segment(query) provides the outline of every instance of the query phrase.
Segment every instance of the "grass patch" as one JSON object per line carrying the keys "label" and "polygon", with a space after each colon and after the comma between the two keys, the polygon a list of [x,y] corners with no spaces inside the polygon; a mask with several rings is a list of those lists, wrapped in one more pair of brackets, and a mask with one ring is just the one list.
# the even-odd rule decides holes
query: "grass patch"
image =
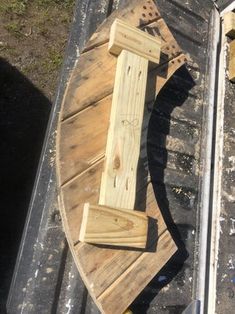
{"label": "grass patch", "polygon": [[46,72],[50,73],[54,71],[59,69],[61,67],[63,60],[63,56],[62,52],[58,51],[54,48],[49,51],[49,55],[47,59],[43,61],[43,67]]}
{"label": "grass patch", "polygon": [[0,4],[0,12],[2,12],[8,14],[24,15],[26,11],[28,2],[28,0],[10,0],[8,1],[4,1],[4,2]]}
{"label": "grass patch", "polygon": [[68,9],[68,8],[72,8],[74,4],[74,0],[36,0],[36,3],[40,6],[46,7],[50,6],[55,5]]}
{"label": "grass patch", "polygon": [[4,26],[7,31],[14,36],[18,38],[22,37],[23,35],[21,31],[21,25],[17,22],[12,22],[10,23],[9,23]]}

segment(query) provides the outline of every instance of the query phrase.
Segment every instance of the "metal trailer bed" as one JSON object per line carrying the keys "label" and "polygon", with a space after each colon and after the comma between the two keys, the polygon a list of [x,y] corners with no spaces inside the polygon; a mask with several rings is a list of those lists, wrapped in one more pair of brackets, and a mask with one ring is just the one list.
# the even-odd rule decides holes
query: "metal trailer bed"
{"label": "metal trailer bed", "polygon": [[[222,233],[220,238],[219,263],[217,286],[216,313],[233,313],[234,283],[231,279],[235,272],[235,251],[232,245],[234,225],[232,180],[234,180],[234,169],[231,165],[231,158],[234,153],[234,132],[233,125],[234,111],[232,104],[235,93],[231,83],[226,80],[224,121],[219,120],[216,114],[220,107],[217,79],[219,75],[218,63],[220,47],[219,13],[217,9],[224,9],[231,1],[216,1],[216,8],[212,0],[157,0],[157,5],[162,15],[182,49],[191,59],[187,66],[178,70],[157,98],[157,105],[153,115],[153,120],[159,124],[156,130],[158,141],[149,147],[149,154],[155,164],[157,200],[180,250],[152,281],[130,307],[134,313],[200,313],[207,312],[208,294],[209,285],[207,279],[215,273],[205,266],[212,262],[208,251],[213,245],[207,238],[207,230],[213,233],[213,226],[207,223],[214,214],[211,199],[213,190],[209,182],[217,182],[213,174],[222,174],[224,178],[221,182],[224,214],[221,225]],[[63,95],[69,75],[84,44],[97,27],[113,10],[125,4],[124,0],[104,1],[81,0],[76,3],[74,20],[55,101],[49,123],[30,206],[9,295],[7,307],[8,313],[99,313],[83,284],[74,264],[62,229],[57,200],[55,168],[55,140],[58,115]],[[217,171],[213,163],[217,155],[211,143],[218,137],[224,138],[225,145],[222,149],[222,173]],[[224,127],[223,135],[216,133],[216,115],[218,124],[222,123]]]}

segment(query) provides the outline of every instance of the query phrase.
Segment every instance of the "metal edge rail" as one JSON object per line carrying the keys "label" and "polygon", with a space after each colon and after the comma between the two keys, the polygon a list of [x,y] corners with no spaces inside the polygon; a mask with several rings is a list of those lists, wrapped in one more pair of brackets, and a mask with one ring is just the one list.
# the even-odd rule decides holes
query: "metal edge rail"
{"label": "metal edge rail", "polygon": [[200,207],[200,213],[198,218],[199,232],[199,237],[198,242],[200,245],[199,249],[198,266],[196,271],[197,279],[195,290],[195,297],[200,303],[199,311],[197,306],[197,312],[203,313],[207,313],[207,306],[208,292],[207,288],[208,268],[208,250],[210,245],[209,241],[211,224],[211,208],[211,196],[212,188],[211,190],[212,168],[213,144],[214,116],[214,111],[216,100],[217,65],[218,47],[220,39],[220,23],[219,14],[216,8],[213,9],[211,17],[211,25],[208,50],[211,54],[210,62],[207,69],[209,76],[208,82],[209,92],[204,99],[207,104],[205,107],[203,128],[204,127],[203,142],[201,156],[202,163],[201,170],[203,174],[200,190],[201,194]]}

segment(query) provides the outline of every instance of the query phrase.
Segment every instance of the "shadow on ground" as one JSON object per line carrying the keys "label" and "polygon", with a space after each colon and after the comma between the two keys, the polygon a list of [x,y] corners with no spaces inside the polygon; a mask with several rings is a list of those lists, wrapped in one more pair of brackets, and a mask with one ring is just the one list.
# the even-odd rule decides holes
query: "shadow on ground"
{"label": "shadow on ground", "polygon": [[[191,76],[184,65],[175,74],[168,82],[158,96],[149,122],[147,146],[149,170],[157,202],[168,228],[178,248],[177,252],[143,291],[133,303],[130,308],[135,314],[143,314],[147,312],[152,302],[162,288],[166,287],[173,279],[179,281],[181,280],[181,273],[186,266],[185,262],[190,252],[187,252],[182,235],[182,230],[189,226],[176,225],[172,219],[170,207],[171,203],[168,199],[167,192],[164,181],[164,172],[167,166],[168,154],[166,147],[166,142],[167,136],[170,132],[171,122],[171,114],[176,107],[182,106],[188,97],[189,92],[195,84]],[[178,314],[183,312],[187,305],[182,305],[168,306],[164,309],[167,313]],[[181,78],[185,82],[184,86],[178,84],[177,77]],[[160,101],[164,98],[166,101]],[[174,300],[173,295],[171,300]]]}
{"label": "shadow on ground", "polygon": [[32,190],[42,147],[51,106],[50,101],[23,75],[18,70],[0,57],[0,84],[1,88],[0,97],[0,126],[1,130],[0,151],[1,151],[0,160],[1,169],[0,173],[1,203],[1,235],[0,246],[1,250],[0,269],[0,312],[3,313],[14,267],[23,229]]}

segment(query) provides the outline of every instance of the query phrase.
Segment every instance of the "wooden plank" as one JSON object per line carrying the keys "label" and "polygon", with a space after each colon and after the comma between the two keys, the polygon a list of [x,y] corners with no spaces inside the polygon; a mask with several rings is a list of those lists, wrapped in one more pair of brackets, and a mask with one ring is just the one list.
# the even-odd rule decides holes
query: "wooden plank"
{"label": "wooden plank", "polygon": [[228,12],[223,15],[224,23],[224,31],[225,35],[226,35],[232,38],[232,39],[235,38],[235,13],[231,11],[232,12]]}
{"label": "wooden plank", "polygon": [[135,27],[142,27],[142,28],[146,25],[151,23],[156,20],[160,19],[160,14],[153,0],[130,0],[126,6],[126,2],[122,7],[121,10],[114,11],[109,19],[105,20],[92,36],[85,47],[84,51],[87,51],[104,43],[109,41],[109,37],[110,29],[113,22],[115,18],[119,18],[127,22]]}
{"label": "wooden plank", "polygon": [[137,167],[138,163],[140,148],[140,143],[145,97],[146,84],[147,78],[148,60],[127,51],[123,50],[118,58],[117,67],[111,111],[110,122],[107,141],[105,157],[105,166],[101,181],[99,204],[115,208],[134,209],[136,186]]}
{"label": "wooden plank", "polygon": [[[60,136],[63,142],[60,147],[60,168],[61,184],[63,184],[89,167],[104,156],[107,139],[107,135],[112,99],[112,94],[97,102],[94,105],[66,120],[61,124]],[[164,85],[179,67],[184,63],[186,58],[185,55],[181,54],[170,62],[164,64],[150,72],[148,79],[146,94],[146,102],[145,107],[150,107],[147,104],[154,102],[156,96]],[[143,124],[147,127],[149,117],[145,112]],[[97,121],[97,117],[100,117],[98,124]],[[88,137],[90,141],[86,141]]]}
{"label": "wooden plank", "polygon": [[148,219],[144,212],[133,211],[122,209],[117,209],[109,208],[105,206],[93,205],[86,203],[84,204],[82,224],[80,230],[79,240],[83,242],[116,246],[127,246],[146,249],[148,225]]}
{"label": "wooden plank", "polygon": [[110,36],[108,48],[109,52],[117,56],[120,54],[123,49],[124,49],[140,56],[154,63],[158,64],[160,59],[161,46],[161,42],[160,38],[151,35],[135,27],[131,26],[123,21],[119,19],[115,19],[114,23],[112,24],[110,32]]}
{"label": "wooden plank", "polygon": [[[112,98],[112,94],[93,105],[62,123],[61,132],[61,138],[65,139],[60,151],[60,162],[61,168],[60,168],[62,183],[63,184],[74,176],[77,175],[88,168],[98,160],[104,156],[105,148],[107,140],[108,127],[109,121]],[[97,117],[99,117],[99,121],[97,124]],[[90,141],[87,141],[88,137]]]}
{"label": "wooden plank", "polygon": [[[95,103],[112,93],[114,84],[116,64],[117,59],[108,52],[108,43],[106,43],[81,55],[71,76],[65,95],[63,102],[63,110],[60,118],[63,120],[77,113],[90,105]],[[160,63],[164,63],[177,56],[181,53],[181,50],[168,28],[163,19],[160,19],[145,27],[145,31],[156,36],[160,36],[162,42],[162,46],[161,50],[162,54]],[[168,74],[166,71],[160,75],[164,77]],[[88,90],[93,92],[91,93],[87,93]],[[99,81],[97,85],[97,77]]]}
{"label": "wooden plank", "polygon": [[176,246],[169,232],[167,230],[159,239],[156,252],[151,253],[147,252],[143,253],[139,257],[130,267],[126,269],[118,279],[101,294],[98,298],[99,305],[102,310],[102,313],[111,314],[118,314],[123,313],[131,302],[131,300],[135,299],[142,290],[142,287],[145,287],[151,280],[155,275],[165,264],[169,259],[177,250]]}
{"label": "wooden plank", "polygon": [[[94,165],[87,171],[84,172],[62,187],[61,192],[62,202],[64,205],[69,226],[69,231],[72,242],[75,244],[78,242],[82,217],[84,203],[89,199],[90,203],[97,204],[99,199],[99,192],[100,180],[103,167],[103,160]],[[142,210],[146,209],[146,214],[151,217],[157,219],[159,232],[163,230],[165,227],[163,219],[159,215],[159,210],[157,206],[156,201],[152,187],[151,183],[148,182],[151,180],[143,177],[141,181],[138,185],[137,193],[141,196],[137,198],[136,207]]]}
{"label": "wooden plank", "polygon": [[231,43],[230,41],[229,48],[229,80],[233,82],[235,82],[235,41],[234,39]]}

